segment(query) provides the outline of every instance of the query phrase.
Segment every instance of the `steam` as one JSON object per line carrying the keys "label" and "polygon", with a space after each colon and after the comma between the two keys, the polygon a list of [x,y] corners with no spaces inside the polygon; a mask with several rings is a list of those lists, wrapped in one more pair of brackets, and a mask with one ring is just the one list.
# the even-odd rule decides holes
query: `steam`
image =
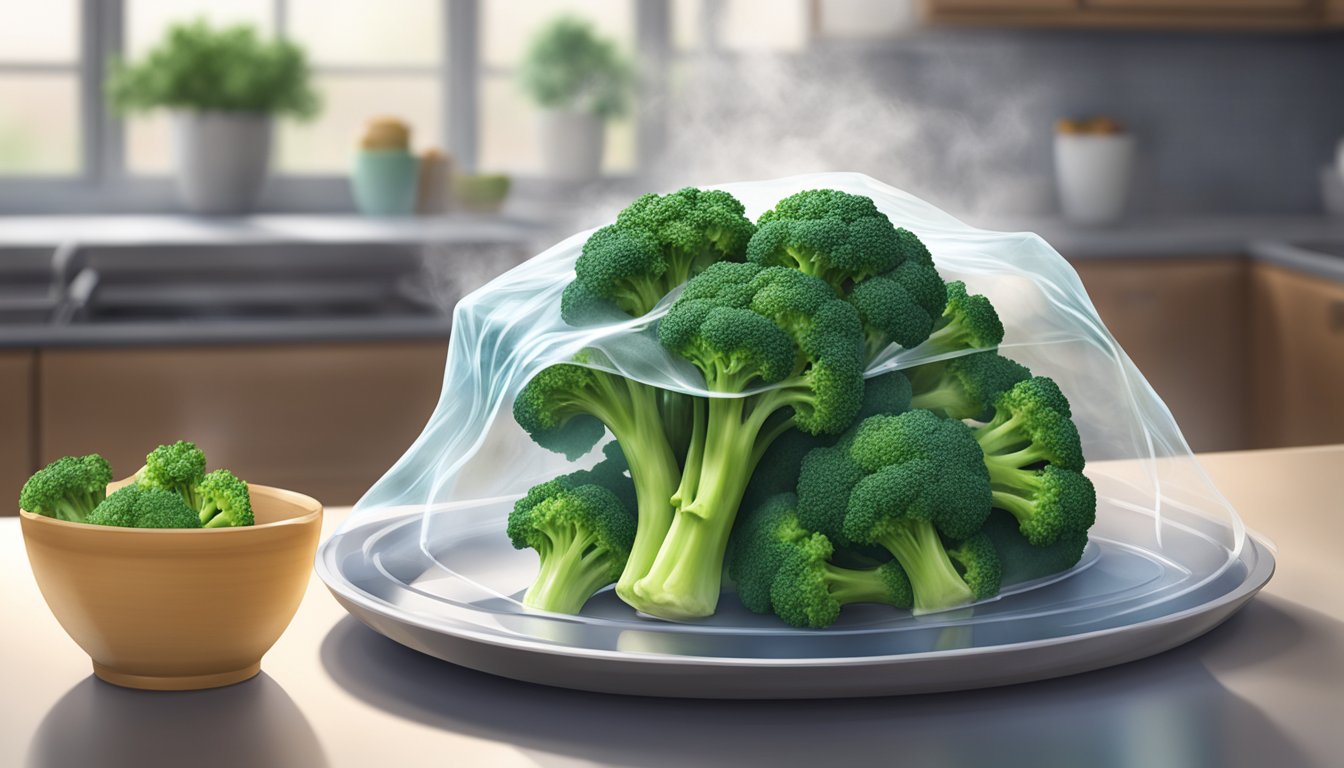
{"label": "steam", "polygon": [[[1037,212],[1049,204],[1049,190],[1032,152],[1050,129],[1043,90],[1026,86],[1009,93],[991,91],[964,66],[942,66],[947,55],[925,46],[914,55],[821,49],[804,55],[708,55],[680,62],[666,104],[667,142],[645,174],[652,189],[766,178],[821,171],[859,171],[961,214]],[[1008,64],[994,60],[1012,52],[995,52],[985,64]]]}

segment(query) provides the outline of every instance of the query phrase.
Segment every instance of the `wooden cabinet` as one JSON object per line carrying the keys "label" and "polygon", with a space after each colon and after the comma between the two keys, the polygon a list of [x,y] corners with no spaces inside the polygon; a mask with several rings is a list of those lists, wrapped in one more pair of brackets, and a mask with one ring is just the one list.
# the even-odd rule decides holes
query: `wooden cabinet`
{"label": "wooden cabinet", "polygon": [[923,0],[922,13],[925,22],[936,24],[991,26],[1163,29],[1315,30],[1339,26],[1344,20],[1342,0]]}
{"label": "wooden cabinet", "polygon": [[1241,449],[1249,446],[1247,365],[1250,351],[1247,339],[1248,319],[1246,311],[1247,263],[1240,256],[1196,258],[1101,258],[1074,262],[1101,319],[1169,407],[1194,451]]}
{"label": "wooden cabinet", "polygon": [[328,505],[351,504],[412,444],[437,402],[446,354],[446,341],[419,342],[45,350],[38,356],[38,428],[40,460],[46,462],[63,455],[98,451],[107,457],[118,477],[129,474],[142,465],[145,453],[160,443],[190,438],[205,450],[213,466],[226,466],[250,481],[306,492]]}
{"label": "wooden cabinet", "polygon": [[17,500],[23,484],[34,469],[35,458],[33,425],[35,353],[31,350],[0,351],[0,514],[11,515],[17,514]]}
{"label": "wooden cabinet", "polygon": [[1344,284],[1261,262],[1253,267],[1251,284],[1252,340],[1254,351],[1251,385],[1254,404],[1253,433],[1257,445],[1265,447],[1335,443],[1344,442]]}

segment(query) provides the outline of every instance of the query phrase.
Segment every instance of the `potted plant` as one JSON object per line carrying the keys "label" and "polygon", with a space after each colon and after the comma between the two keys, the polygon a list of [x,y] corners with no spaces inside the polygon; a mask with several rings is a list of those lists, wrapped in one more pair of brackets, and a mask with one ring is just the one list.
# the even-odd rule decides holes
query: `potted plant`
{"label": "potted plant", "polygon": [[217,29],[202,20],[170,27],[164,39],[137,62],[113,61],[106,90],[112,107],[121,114],[162,108],[170,111],[177,185],[187,207],[196,212],[216,214],[245,212],[252,207],[266,176],[272,142],[274,115],[286,114],[305,119],[318,113],[319,99],[311,84],[311,74],[304,52],[291,42],[262,40],[253,27],[242,25]]}
{"label": "potted plant", "polygon": [[614,42],[600,37],[588,22],[571,16],[559,16],[541,29],[530,43],[520,70],[521,87],[541,109],[539,117],[539,137],[544,171],[549,177],[579,181],[595,178],[599,173],[604,145],[606,120],[624,114],[628,108],[634,81],[632,67],[619,52]]}

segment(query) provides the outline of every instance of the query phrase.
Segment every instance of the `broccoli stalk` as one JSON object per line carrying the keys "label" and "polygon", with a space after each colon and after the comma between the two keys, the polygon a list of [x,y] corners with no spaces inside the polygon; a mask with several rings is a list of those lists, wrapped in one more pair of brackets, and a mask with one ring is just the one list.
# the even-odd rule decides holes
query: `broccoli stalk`
{"label": "broccoli stalk", "polygon": [[608,458],[592,470],[582,470],[536,486],[517,502],[508,519],[508,534],[516,548],[532,548],[539,554],[540,566],[539,573],[522,600],[529,607],[560,613],[577,614],[592,595],[618,578],[625,566],[635,535],[635,523],[625,502],[630,495],[629,480],[624,477],[614,455],[608,451]]}
{"label": "broccoli stalk", "polygon": [[656,388],[604,371],[573,364],[557,364],[542,370],[521,390],[514,403],[514,419],[543,447],[566,454],[571,460],[589,451],[606,428],[619,444],[629,468],[637,501],[638,524],[631,551],[616,590],[623,599],[633,599],[632,585],[648,571],[671,524],[673,515],[671,498],[680,478],[680,466],[667,435]]}
{"label": "broccoli stalk", "polygon": [[71,522],[85,522],[88,517],[106,497],[106,488],[113,476],[106,460],[97,453],[79,457],[61,457],[37,472],[25,482],[20,495],[20,508],[28,512]]}
{"label": "broccoli stalk", "polygon": [[[792,269],[720,262],[690,281],[659,327],[660,342],[698,367],[710,392],[703,423],[696,425],[675,500],[676,513],[650,570],[634,587],[636,609],[665,618],[696,618],[711,615],[717,605],[724,554],[735,516],[756,465],[770,444],[793,425],[811,434],[840,433],[862,406],[863,390],[860,329],[855,312],[825,282]],[[745,394],[758,385],[770,387],[755,394]]]}

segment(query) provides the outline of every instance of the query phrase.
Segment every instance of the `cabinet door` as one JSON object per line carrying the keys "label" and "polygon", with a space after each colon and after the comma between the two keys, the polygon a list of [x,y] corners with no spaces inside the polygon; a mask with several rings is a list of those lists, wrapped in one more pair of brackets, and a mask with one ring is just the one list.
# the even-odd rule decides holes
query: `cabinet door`
{"label": "cabinet door", "polygon": [[1171,12],[1185,12],[1189,11],[1202,12],[1282,11],[1299,12],[1313,7],[1318,0],[1083,0],[1084,7],[1114,10],[1159,10]]}
{"label": "cabinet door", "polygon": [[1191,447],[1196,451],[1229,450],[1248,447],[1246,360],[1247,353],[1245,301],[1246,267],[1241,257],[1211,258],[1101,258],[1074,262],[1103,322],[1171,410]]}
{"label": "cabinet door", "polygon": [[1252,296],[1254,359],[1253,395],[1255,404],[1254,434],[1258,444],[1265,447],[1338,443],[1344,442],[1344,284],[1267,264],[1256,264],[1252,284]]}
{"label": "cabinet door", "polygon": [[304,492],[329,505],[352,504],[412,443],[434,408],[442,380],[446,342],[423,342],[42,351],[39,360],[39,429],[41,459],[98,451],[109,459],[117,477],[129,475],[143,463],[145,453],[161,443],[182,439],[193,440],[205,450],[213,467],[227,467],[250,481]]}
{"label": "cabinet door", "polygon": [[30,350],[0,351],[0,515],[16,515],[18,497],[23,484],[35,468],[33,422],[33,386],[35,353]]}

